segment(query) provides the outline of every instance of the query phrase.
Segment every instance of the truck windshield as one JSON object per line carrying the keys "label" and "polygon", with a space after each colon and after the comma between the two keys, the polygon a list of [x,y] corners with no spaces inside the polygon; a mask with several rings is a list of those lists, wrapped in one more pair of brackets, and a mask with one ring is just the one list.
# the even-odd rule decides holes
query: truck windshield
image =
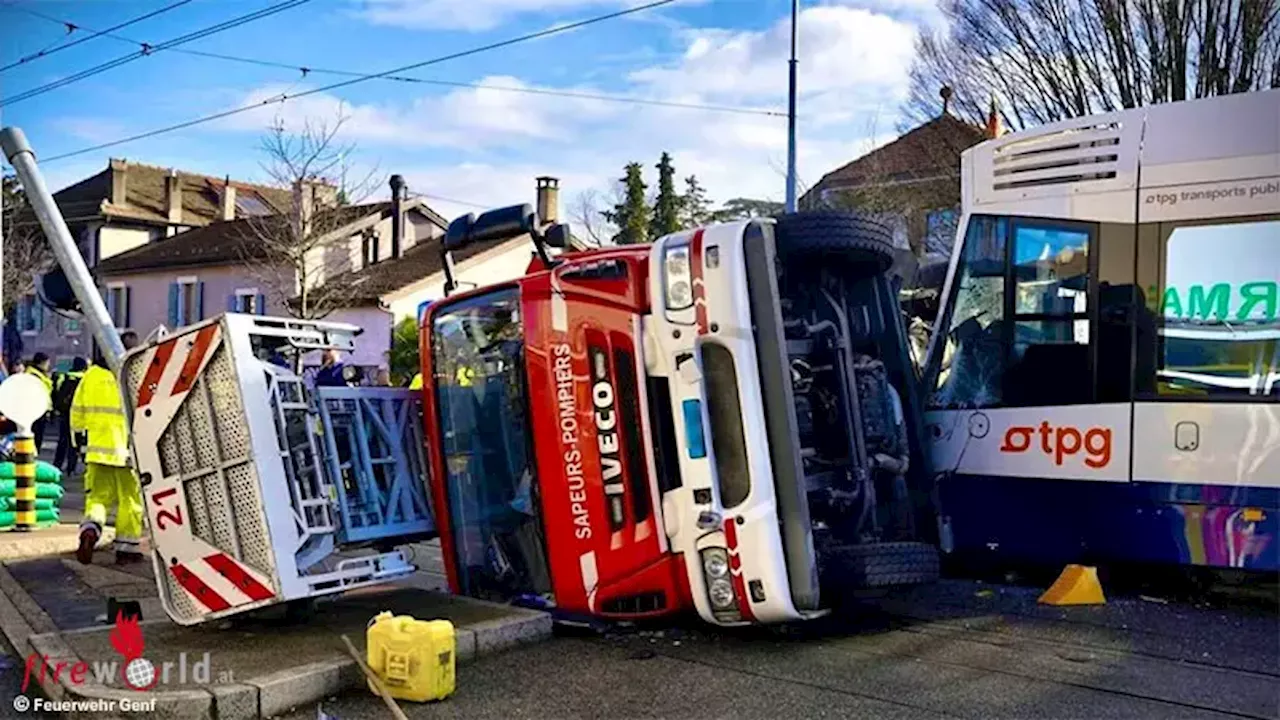
{"label": "truck windshield", "polygon": [[524,345],[518,289],[507,289],[464,300],[438,312],[432,323],[432,359],[446,477],[446,495],[462,593],[500,601],[550,599],[551,587],[539,510],[538,485],[532,456],[524,359]]}

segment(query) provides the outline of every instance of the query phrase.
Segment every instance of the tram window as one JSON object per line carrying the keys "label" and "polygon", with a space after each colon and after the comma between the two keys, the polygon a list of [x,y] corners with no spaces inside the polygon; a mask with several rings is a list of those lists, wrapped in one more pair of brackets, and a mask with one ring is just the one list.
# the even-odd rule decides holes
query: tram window
{"label": "tram window", "polygon": [[953,310],[951,314],[936,383],[928,398],[930,407],[985,407],[1000,404],[1005,362],[1003,331],[1008,219],[976,216],[968,223],[956,275]]}
{"label": "tram window", "polygon": [[1020,220],[1015,222],[1011,273],[1014,279],[1013,295],[1008,301],[1013,310],[1010,355],[1004,379],[1003,401],[1010,406],[1038,406],[1067,405],[1091,402],[1093,397],[1090,349],[1090,325],[1088,315],[1090,230],[1082,225],[1043,220]]}
{"label": "tram window", "polygon": [[1014,309],[1017,314],[1040,314],[1055,315],[1087,312],[1089,233],[1079,230],[1036,225],[1019,225],[1014,238],[1014,271],[1016,282]]}
{"label": "tram window", "polygon": [[1158,396],[1174,398],[1231,398],[1280,400],[1280,253],[1276,250],[1280,233],[1280,219],[1247,218],[1242,220],[1161,225],[1157,242],[1142,244],[1139,256],[1140,280],[1146,284],[1147,311],[1155,316],[1160,327],[1153,347],[1139,347],[1139,354],[1155,355],[1149,365],[1156,377],[1140,379],[1140,387],[1153,388]]}

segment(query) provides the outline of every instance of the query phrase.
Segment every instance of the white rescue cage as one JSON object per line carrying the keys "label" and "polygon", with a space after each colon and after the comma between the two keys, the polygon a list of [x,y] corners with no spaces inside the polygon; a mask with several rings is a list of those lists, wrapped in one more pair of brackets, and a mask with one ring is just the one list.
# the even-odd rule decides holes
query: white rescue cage
{"label": "white rescue cage", "polygon": [[[434,529],[424,487],[419,393],[395,388],[312,388],[277,356],[276,351],[352,350],[359,328],[351,325],[227,313],[136,348],[126,355],[119,375],[132,430],[135,465],[141,481],[155,573],[163,607],[174,622],[190,625],[269,606],[387,581],[415,571],[401,549],[386,549],[409,536],[429,535]],[[356,552],[356,544],[376,546],[377,550]]]}

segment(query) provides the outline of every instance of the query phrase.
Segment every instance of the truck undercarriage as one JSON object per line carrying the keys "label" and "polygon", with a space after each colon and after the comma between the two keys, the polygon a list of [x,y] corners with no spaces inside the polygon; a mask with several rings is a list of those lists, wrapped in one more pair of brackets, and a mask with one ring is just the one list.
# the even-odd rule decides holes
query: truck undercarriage
{"label": "truck undercarriage", "polygon": [[800,470],[823,595],[829,597],[854,588],[927,582],[937,578],[938,560],[935,547],[920,541],[916,509],[927,488],[907,482],[912,469],[912,423],[919,419],[912,404],[911,379],[894,324],[898,307],[892,303],[886,271],[892,261],[891,244],[883,227],[846,214],[816,213],[780,219],[778,227],[777,291],[786,361],[795,419]]}

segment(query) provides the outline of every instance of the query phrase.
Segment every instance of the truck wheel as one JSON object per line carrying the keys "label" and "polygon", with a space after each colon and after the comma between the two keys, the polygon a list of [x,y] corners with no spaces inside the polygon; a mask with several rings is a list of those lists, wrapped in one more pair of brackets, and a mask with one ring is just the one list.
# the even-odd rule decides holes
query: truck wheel
{"label": "truck wheel", "polygon": [[844,576],[842,585],[859,588],[919,584],[936,582],[939,577],[939,555],[936,547],[930,544],[915,542],[888,542],[843,546],[829,549],[829,569]]}
{"label": "truck wheel", "polygon": [[842,260],[865,266],[874,273],[883,273],[893,265],[896,250],[890,229],[883,225],[849,212],[829,211],[818,211],[778,215],[776,229],[778,253],[783,260],[818,257],[824,260]]}

